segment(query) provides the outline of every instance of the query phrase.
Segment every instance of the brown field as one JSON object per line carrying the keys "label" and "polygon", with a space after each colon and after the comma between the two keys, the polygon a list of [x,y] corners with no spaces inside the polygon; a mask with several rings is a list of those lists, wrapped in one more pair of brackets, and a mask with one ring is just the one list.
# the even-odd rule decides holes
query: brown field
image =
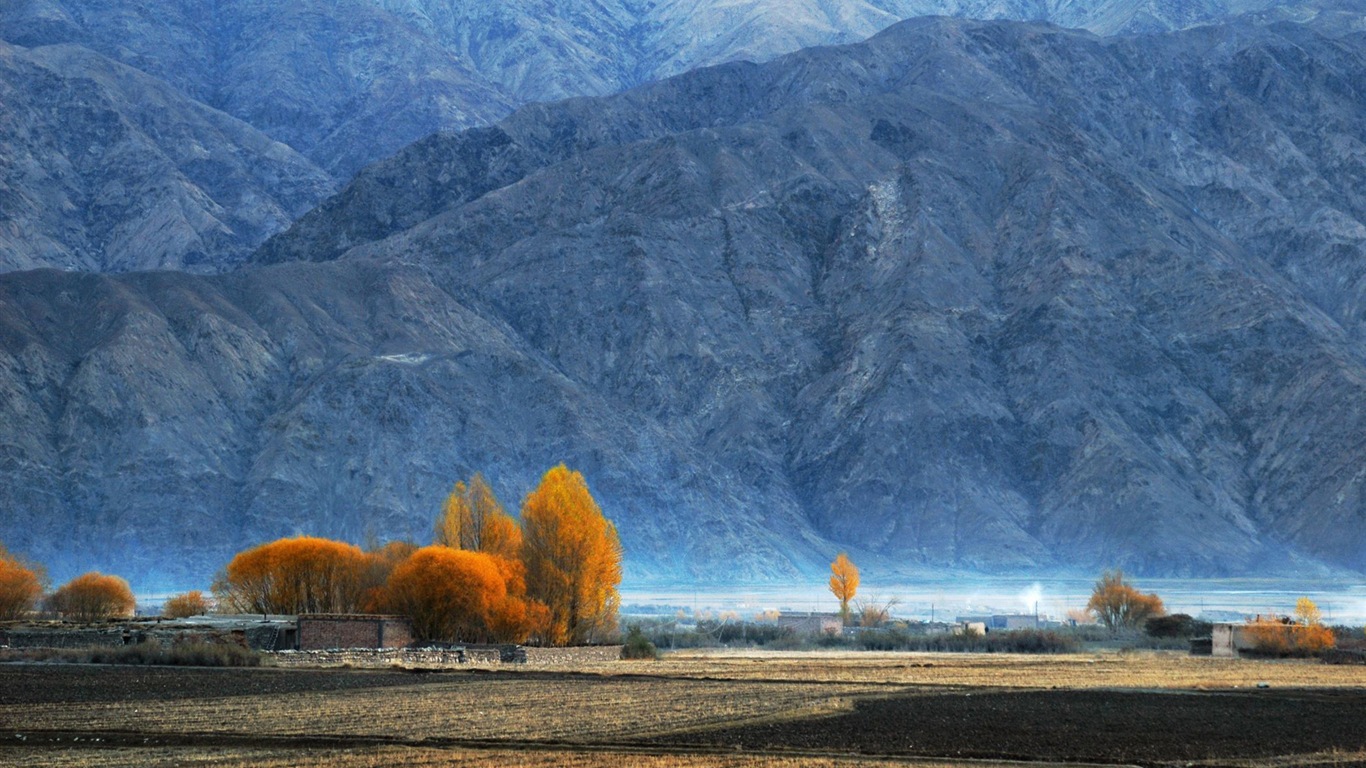
{"label": "brown field", "polygon": [[0,765],[44,766],[171,765],[240,766],[683,766],[687,768],[999,765],[1366,765],[1366,667],[1337,667],[1302,661],[1224,660],[1163,653],[1044,656],[881,653],[774,653],[750,651],[677,653],[657,662],[611,662],[580,669],[544,666],[429,672],[408,671],[150,668],[20,664],[0,665]]}

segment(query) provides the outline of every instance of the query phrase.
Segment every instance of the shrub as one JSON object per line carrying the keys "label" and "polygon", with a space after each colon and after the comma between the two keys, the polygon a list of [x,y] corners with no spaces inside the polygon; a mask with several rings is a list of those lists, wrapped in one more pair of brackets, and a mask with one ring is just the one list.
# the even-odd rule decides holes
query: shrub
{"label": "shrub", "polygon": [[860,633],[858,643],[867,650],[898,650],[948,652],[1026,653],[1066,653],[1078,651],[1080,644],[1074,637],[1050,630],[1025,629],[989,632],[985,635],[967,634],[956,635],[947,634],[916,635],[897,628]]}
{"label": "shrub", "polygon": [[127,581],[119,577],[95,572],[90,572],[77,577],[61,587],[49,598],[49,608],[69,619],[80,622],[90,622],[131,615],[135,607],[135,599]]}
{"label": "shrub", "polygon": [[195,590],[166,599],[163,605],[162,616],[174,619],[206,614],[210,609],[210,602],[201,591]]}
{"label": "shrub", "polygon": [[1335,647],[1336,639],[1333,630],[1320,624],[1299,624],[1288,618],[1271,616],[1267,617],[1259,616],[1247,624],[1246,631],[1252,646],[1250,650],[1255,654],[1271,656],[1317,656]]}
{"label": "shrub", "polygon": [[23,657],[38,661],[132,665],[192,666],[207,667],[240,667],[259,666],[261,662],[260,654],[239,645],[186,642],[166,648],[154,643],[140,643],[132,645],[75,649],[34,649],[23,652]]}
{"label": "shrub", "polygon": [[1186,638],[1206,636],[1210,635],[1212,631],[1212,626],[1209,622],[1199,621],[1187,614],[1172,614],[1172,615],[1149,618],[1144,625],[1146,634],[1154,638]]}
{"label": "shrub", "polygon": [[622,648],[621,658],[627,660],[650,659],[657,659],[659,655],[657,648],[643,632],[639,625],[632,625],[629,629]]}

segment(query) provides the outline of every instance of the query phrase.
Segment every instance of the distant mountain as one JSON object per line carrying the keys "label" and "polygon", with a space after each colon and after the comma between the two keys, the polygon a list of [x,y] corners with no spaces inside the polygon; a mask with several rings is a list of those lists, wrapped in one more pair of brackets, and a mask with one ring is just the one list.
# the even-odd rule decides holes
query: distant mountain
{"label": "distant mountain", "polygon": [[0,541],[65,569],[82,557],[169,585],[201,584],[234,548],[286,533],[423,537],[450,482],[478,468],[512,504],[547,465],[563,460],[581,469],[624,535],[630,578],[738,580],[817,574],[838,547],[884,574],[950,567],[1009,571],[1125,569],[1146,574],[1211,575],[1366,569],[1365,412],[1366,185],[1366,38],[1350,19],[1332,27],[1242,22],[1153,36],[1103,38],[1048,26],[927,19],[902,23],[864,43],[697,71],[615,96],[526,107],[494,127],[431,137],[364,171],[343,191],[263,247],[251,268],[216,277],[163,274],[112,278],[41,272],[0,276]]}
{"label": "distant mountain", "polygon": [[1054,0],[764,0],[601,0],[557,3],[529,0],[494,3],[426,0],[300,0],[291,3],[110,0],[18,0],[0,9],[0,39],[30,47],[66,42],[85,46],[163,79],[189,97],[244,120],[345,179],[366,164],[432,132],[488,124],[527,102],[606,94],[700,66],[738,60],[762,61],[812,45],[858,41],[904,18],[933,15],[1049,21],[1106,34],[1179,28],[1276,5],[1268,0],[1205,0],[1177,3],[1136,0],[1061,3]]}
{"label": "distant mountain", "polygon": [[[1279,5],[1262,0],[1056,2],[1041,0],[638,0],[466,2],[423,0],[300,0],[288,3],[112,0],[16,0],[0,5],[0,39],[11,44],[9,58],[62,63],[60,76],[99,84],[99,110],[125,116],[138,131],[154,116],[163,123],[226,123],[228,114],[308,158],[288,157],[289,168],[276,170],[279,159],[256,160],[267,140],[237,126],[173,146],[154,133],[142,139],[167,155],[165,159],[81,163],[83,187],[137,191],[138,206],[191,187],[209,199],[154,206],[155,213],[99,203],[92,192],[50,189],[70,183],[13,171],[1,179],[11,194],[29,201],[15,209],[0,207],[0,230],[12,229],[0,269],[51,266],[114,272],[153,267],[214,271],[235,267],[249,251],[320,199],[318,168],[338,182],[348,181],[360,168],[434,132],[489,125],[527,102],[606,94],[703,65],[743,59],[759,61],[812,45],[858,41],[901,19],[930,14],[1039,20],[1111,34],[1179,28],[1269,7],[1271,15],[1311,20],[1324,2]],[[60,126],[27,116],[3,136],[12,157],[32,157],[43,168],[51,135],[89,133],[82,109],[64,109]],[[12,68],[7,75],[16,106],[41,95],[45,87]],[[215,156],[190,172],[186,163],[205,152]],[[136,254],[127,253],[126,238],[135,232],[141,241]],[[133,78],[128,67],[157,80]],[[155,220],[182,216],[186,223]]]}
{"label": "distant mountain", "polygon": [[75,46],[54,46],[32,50],[0,44],[0,270],[46,266],[101,271],[165,268],[215,272],[225,263],[239,263],[268,236],[285,227],[336,188],[330,177],[297,153],[243,123],[194,102],[150,76]]}

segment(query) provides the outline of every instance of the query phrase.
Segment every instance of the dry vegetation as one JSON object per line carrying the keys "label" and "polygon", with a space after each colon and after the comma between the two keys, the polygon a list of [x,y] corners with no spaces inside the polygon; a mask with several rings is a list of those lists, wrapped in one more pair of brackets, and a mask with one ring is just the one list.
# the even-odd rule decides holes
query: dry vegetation
{"label": "dry vegetation", "polygon": [[[799,745],[746,750],[743,756],[724,746],[669,746],[706,743],[693,737],[723,727],[755,728],[851,717],[860,703],[961,692],[1115,689],[1131,690],[1281,688],[1349,691],[1366,689],[1366,667],[1335,667],[1304,661],[1223,660],[1164,653],[1040,656],[835,653],[701,652],[673,653],[660,662],[614,662],[574,671],[546,666],[438,673],[268,670],[142,670],[0,667],[0,764],[33,766],[172,765],[237,766],[579,766],[790,767],[907,765],[930,766],[965,765],[913,755],[858,758],[851,753]],[[1256,767],[1309,764],[1339,765],[1366,762],[1366,753],[1341,747],[1323,753],[1220,758],[1217,764]],[[51,679],[49,690],[32,690],[37,679]]]}

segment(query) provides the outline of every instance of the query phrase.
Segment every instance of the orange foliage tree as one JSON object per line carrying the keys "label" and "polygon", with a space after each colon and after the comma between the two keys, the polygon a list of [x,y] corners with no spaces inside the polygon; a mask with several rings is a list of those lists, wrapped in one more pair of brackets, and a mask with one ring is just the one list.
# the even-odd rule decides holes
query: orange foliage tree
{"label": "orange foliage tree", "polygon": [[89,572],[73,579],[58,589],[49,599],[49,608],[67,618],[82,622],[88,622],[131,615],[135,607],[135,599],[128,582],[120,577],[93,572]]}
{"label": "orange foliage tree", "polygon": [[850,603],[856,594],[860,579],[858,569],[849,559],[846,553],[841,552],[831,564],[831,576],[829,580],[829,589],[840,602],[840,614],[844,624],[849,624],[850,614]]}
{"label": "orange foliage tree", "polygon": [[375,559],[352,544],[312,537],[297,537],[277,540],[237,554],[215,581],[213,591],[221,607],[239,613],[286,614],[309,613],[350,613],[364,610]]}
{"label": "orange foliage tree", "polygon": [[41,569],[9,554],[4,547],[0,545],[0,620],[10,620],[19,618],[35,608],[43,592],[44,576]]}
{"label": "orange foliage tree", "polygon": [[165,618],[181,618],[206,614],[211,610],[210,600],[199,590],[195,590],[170,597],[164,602],[161,613]]}
{"label": "orange foliage tree", "polygon": [[604,639],[615,631],[619,599],[617,588],[621,580],[621,548],[616,528],[603,515],[581,474],[560,465],[547,471],[538,487],[526,497],[522,510],[524,544],[522,550],[529,595],[547,606],[550,618],[542,639],[553,645],[578,644]]}
{"label": "orange foliage tree", "polygon": [[1105,571],[1096,584],[1086,609],[1110,630],[1138,628],[1149,618],[1165,615],[1162,600],[1154,593],[1144,594],[1125,582],[1121,570]]}
{"label": "orange foliage tree", "polygon": [[467,486],[463,481],[457,483],[443,505],[442,513],[437,522],[434,543],[452,548],[490,553],[504,558],[515,559],[519,557],[522,544],[521,530],[514,519],[506,513],[483,476],[477,472]]}
{"label": "orange foliage tree", "polygon": [[412,618],[415,631],[422,639],[447,642],[522,642],[546,620],[546,608],[527,599],[522,567],[520,563],[486,553],[433,545],[418,550],[395,568],[385,588],[384,608]]}
{"label": "orange foliage tree", "polygon": [[387,598],[385,592],[388,580],[397,567],[418,551],[419,546],[409,541],[396,540],[368,548],[365,552],[366,561],[362,587],[363,595],[361,601],[362,609],[366,611],[379,612],[385,611],[384,603]]}

